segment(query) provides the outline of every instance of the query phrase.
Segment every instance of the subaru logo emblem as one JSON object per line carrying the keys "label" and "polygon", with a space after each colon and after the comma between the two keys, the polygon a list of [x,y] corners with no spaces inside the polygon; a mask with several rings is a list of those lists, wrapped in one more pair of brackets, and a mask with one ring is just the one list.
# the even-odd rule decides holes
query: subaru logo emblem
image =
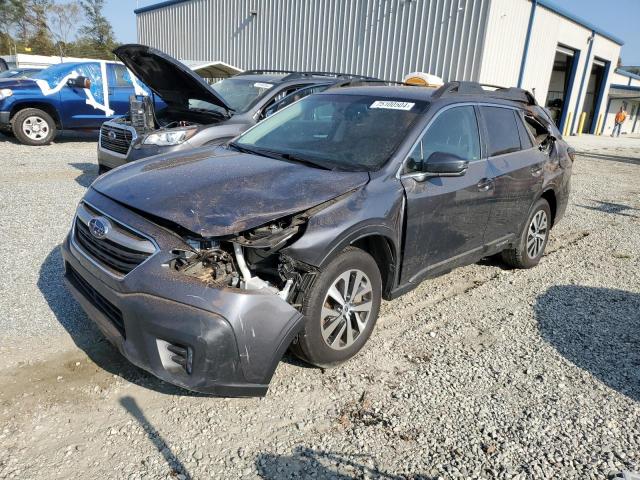
{"label": "subaru logo emblem", "polygon": [[113,131],[109,131],[108,134],[107,134],[110,140],[115,140],[117,136],[115,132]]}
{"label": "subaru logo emblem", "polygon": [[94,237],[98,239],[102,239],[106,237],[107,233],[109,232],[110,226],[109,221],[102,217],[95,217],[90,220],[88,224],[89,229],[91,233]]}

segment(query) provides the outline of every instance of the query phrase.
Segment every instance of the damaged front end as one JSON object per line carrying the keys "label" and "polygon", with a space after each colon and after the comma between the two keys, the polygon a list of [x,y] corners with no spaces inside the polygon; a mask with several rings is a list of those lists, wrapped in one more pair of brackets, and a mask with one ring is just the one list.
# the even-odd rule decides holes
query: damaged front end
{"label": "damaged front end", "polygon": [[300,214],[277,220],[234,236],[222,239],[189,238],[185,241],[192,249],[174,252],[177,256],[171,263],[171,267],[182,273],[196,278],[213,288],[232,288],[251,291],[260,291],[276,295],[296,308],[300,308],[300,304],[295,300],[310,286],[317,271],[316,268],[293,259],[281,251],[302,235],[307,220],[316,208]]}
{"label": "damaged front end", "polygon": [[[318,272],[314,267],[295,260],[285,253],[286,248],[303,235],[311,209],[240,233],[219,238],[206,238],[170,230],[94,191],[90,190],[78,209],[75,226],[63,245],[66,283],[76,299],[109,340],[133,363],[168,382],[193,391],[226,396],[260,396],[266,394],[270,380],[281,358],[302,327],[301,299]],[[153,240],[158,250],[124,276],[108,271],[109,256],[123,234],[130,238],[146,237]],[[108,227],[102,240],[88,238],[84,227],[79,231],[80,224],[88,225],[97,218]],[[127,248],[136,248],[133,241]]]}

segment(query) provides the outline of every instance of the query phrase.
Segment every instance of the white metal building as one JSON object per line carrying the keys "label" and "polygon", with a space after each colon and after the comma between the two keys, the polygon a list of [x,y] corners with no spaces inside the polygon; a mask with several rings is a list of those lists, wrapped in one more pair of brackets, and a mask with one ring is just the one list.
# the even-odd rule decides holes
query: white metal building
{"label": "white metal building", "polygon": [[138,42],[158,48],[176,57],[205,61],[220,60],[244,69],[259,68],[346,72],[369,75],[397,81],[410,71],[425,71],[439,76],[446,80],[472,80],[503,86],[520,86],[533,92],[539,103],[548,107],[564,133],[584,132],[599,133],[608,127],[607,105],[609,92],[618,62],[622,41],[593,25],[580,19],[549,0],[170,0],[137,10]]}

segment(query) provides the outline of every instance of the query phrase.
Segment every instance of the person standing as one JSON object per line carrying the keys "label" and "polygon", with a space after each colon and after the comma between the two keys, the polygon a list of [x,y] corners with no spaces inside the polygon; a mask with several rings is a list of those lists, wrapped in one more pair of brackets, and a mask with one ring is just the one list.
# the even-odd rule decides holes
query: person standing
{"label": "person standing", "polygon": [[626,119],[627,117],[627,113],[624,109],[623,105],[617,113],[614,120],[615,122],[611,137],[615,137],[613,136],[619,137],[622,125]]}

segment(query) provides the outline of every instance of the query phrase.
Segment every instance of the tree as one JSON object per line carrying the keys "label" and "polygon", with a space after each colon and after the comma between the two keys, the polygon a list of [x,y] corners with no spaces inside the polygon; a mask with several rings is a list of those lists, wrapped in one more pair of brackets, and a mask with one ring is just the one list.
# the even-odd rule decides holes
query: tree
{"label": "tree", "polygon": [[81,51],[85,51],[93,56],[98,56],[104,58],[112,58],[111,52],[117,45],[111,24],[103,14],[105,0],[81,0],[81,6],[84,11],[86,23],[80,30],[82,37],[78,43],[78,47]]}
{"label": "tree", "polygon": [[75,1],[65,3],[58,3],[51,6],[48,13],[48,21],[49,29],[56,43],[57,50],[61,56],[67,56],[74,46],[70,44],[75,33],[78,25],[82,17],[82,9],[79,2]]}

